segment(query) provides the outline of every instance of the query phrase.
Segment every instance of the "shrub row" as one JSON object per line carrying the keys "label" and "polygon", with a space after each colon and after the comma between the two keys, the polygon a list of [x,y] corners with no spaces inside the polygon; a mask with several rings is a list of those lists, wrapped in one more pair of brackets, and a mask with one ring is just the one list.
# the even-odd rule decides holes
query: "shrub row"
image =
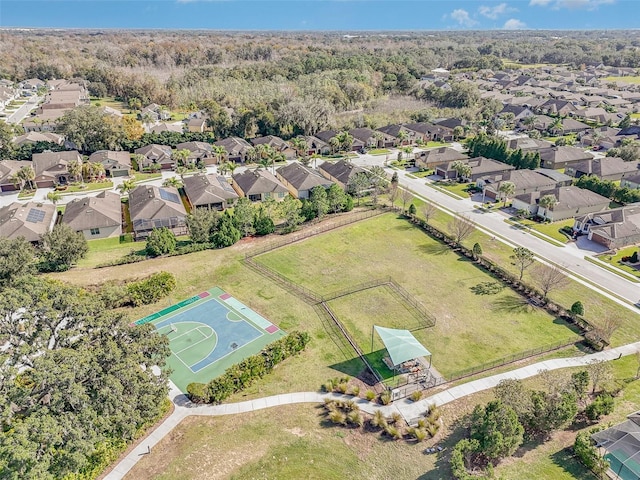
{"label": "shrub row", "polygon": [[146,279],[131,283],[127,285],[127,292],[131,303],[135,306],[145,305],[157,302],[176,288],[176,280],[173,274],[163,271],[151,275]]}
{"label": "shrub row", "polygon": [[143,261],[147,259],[147,255],[141,255],[133,251],[132,252],[122,257],[106,262],[98,264],[95,268],[102,268],[121,265],[135,263]]}
{"label": "shrub row", "polygon": [[231,395],[240,391],[249,386],[256,380],[271,372],[276,365],[286,359],[304,350],[310,339],[309,333],[294,331],[286,336],[268,345],[258,354],[248,357],[239,363],[228,368],[223,375],[212,380],[208,384],[192,383],[187,386],[187,392],[191,400],[196,403],[220,403]]}
{"label": "shrub row", "polygon": [[100,287],[99,296],[107,308],[117,308],[130,305],[137,306],[150,304],[158,301],[167,295],[176,288],[176,281],[174,275],[168,272],[161,272],[155,273],[144,279],[125,284],[106,283]]}

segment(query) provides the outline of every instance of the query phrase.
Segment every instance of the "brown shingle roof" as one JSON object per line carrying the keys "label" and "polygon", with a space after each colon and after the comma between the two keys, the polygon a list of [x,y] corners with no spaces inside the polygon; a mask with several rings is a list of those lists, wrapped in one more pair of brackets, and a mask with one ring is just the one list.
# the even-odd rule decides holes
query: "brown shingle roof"
{"label": "brown shingle roof", "polygon": [[224,177],[216,175],[210,175],[198,174],[190,177],[185,177],[183,181],[185,192],[191,204],[195,206],[204,205],[209,205],[228,202],[226,201],[237,199],[238,195]]}
{"label": "brown shingle roof", "polygon": [[233,175],[233,179],[245,195],[257,195],[267,193],[288,193],[288,189],[272,174],[266,170],[258,169],[252,171],[248,170],[242,173]]}
{"label": "brown shingle roof", "polygon": [[312,190],[314,187],[319,186],[329,187],[333,183],[314,171],[296,162],[290,164],[276,169],[278,176],[284,179],[298,191],[305,190]]}
{"label": "brown shingle roof", "polygon": [[19,237],[24,237],[27,241],[34,242],[40,241],[43,234],[49,232],[53,225],[57,213],[55,205],[30,202],[23,204],[15,202],[0,209],[0,236],[15,239]]}

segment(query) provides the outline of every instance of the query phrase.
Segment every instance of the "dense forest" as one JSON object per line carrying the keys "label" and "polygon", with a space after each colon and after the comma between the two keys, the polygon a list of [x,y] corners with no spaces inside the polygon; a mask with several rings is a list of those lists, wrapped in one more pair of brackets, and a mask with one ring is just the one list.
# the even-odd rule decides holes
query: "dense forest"
{"label": "dense forest", "polygon": [[[421,120],[452,114],[473,119],[478,117],[483,106],[480,102],[472,108],[443,111],[442,106],[416,95],[419,79],[438,66],[456,71],[486,68],[498,69],[517,63],[567,64],[573,67],[602,63],[613,66],[640,67],[640,41],[625,32],[440,32],[345,35],[337,33],[294,33],[123,31],[6,31],[0,33],[0,77],[16,80],[28,78],[80,78],[87,81],[90,93],[95,97],[113,96],[126,102],[157,103],[173,108],[205,109],[222,129],[218,136],[234,133],[250,138],[256,132],[289,136],[323,129],[366,126],[374,128],[394,121]],[[224,131],[224,125],[233,123],[235,131]]]}

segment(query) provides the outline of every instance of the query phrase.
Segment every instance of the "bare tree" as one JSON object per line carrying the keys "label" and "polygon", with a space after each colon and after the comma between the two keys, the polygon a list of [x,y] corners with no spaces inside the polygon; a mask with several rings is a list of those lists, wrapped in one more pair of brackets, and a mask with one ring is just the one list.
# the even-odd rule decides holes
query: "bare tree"
{"label": "bare tree", "polygon": [[402,189],[400,193],[400,197],[403,205],[403,213],[406,209],[406,205],[412,201],[414,197],[412,193],[407,189]]}
{"label": "bare tree", "polygon": [[423,207],[422,212],[425,218],[425,223],[429,224],[430,219],[434,217],[437,212],[437,208],[435,204],[428,202],[426,202]]}
{"label": "bare tree", "polygon": [[613,376],[611,364],[603,360],[592,360],[587,366],[587,370],[592,383],[592,393],[596,392],[598,387],[609,382],[613,380]]}
{"label": "bare tree", "polygon": [[622,325],[623,321],[620,317],[612,316],[605,315],[598,324],[595,329],[595,331],[601,339],[608,343],[609,343],[612,336],[618,328]]}
{"label": "bare tree", "polygon": [[520,273],[519,280],[522,280],[524,272],[524,270],[534,263],[534,254],[528,249],[524,247],[518,247],[514,248],[513,253],[510,257],[511,260],[513,260],[513,264],[518,267]]}
{"label": "bare tree", "polygon": [[474,225],[467,217],[463,216],[456,216],[448,225],[450,233],[453,238],[455,243],[458,245],[472,234],[475,229]]}
{"label": "bare tree", "polygon": [[535,283],[542,291],[544,300],[546,300],[549,293],[556,289],[564,287],[568,282],[568,280],[564,273],[557,267],[541,264],[536,266],[533,272],[533,278]]}
{"label": "bare tree", "polygon": [[392,207],[394,206],[400,192],[398,187],[397,184],[391,183],[389,189],[388,197],[391,205]]}

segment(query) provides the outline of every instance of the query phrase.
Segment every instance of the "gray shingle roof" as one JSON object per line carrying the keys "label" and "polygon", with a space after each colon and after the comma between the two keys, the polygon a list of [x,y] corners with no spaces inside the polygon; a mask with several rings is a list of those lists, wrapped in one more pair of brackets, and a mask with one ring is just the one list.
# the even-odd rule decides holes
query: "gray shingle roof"
{"label": "gray shingle roof", "polygon": [[15,202],[0,209],[0,237],[5,237],[11,239],[22,237],[31,242],[36,242],[41,240],[41,236],[49,231],[53,224],[54,219],[57,214],[55,205],[49,204],[30,202],[23,204]]}
{"label": "gray shingle roof", "polygon": [[288,165],[280,167],[276,171],[279,177],[284,179],[298,191],[305,190],[310,190],[317,186],[329,187],[333,183],[314,171],[306,167],[299,163],[295,162]]}
{"label": "gray shingle roof", "polygon": [[111,227],[121,225],[122,220],[121,201],[120,196],[115,193],[106,191],[92,197],[77,198],[67,204],[63,217],[63,222],[76,231],[88,230],[92,228],[98,228]]}
{"label": "gray shingle roof", "polygon": [[224,177],[216,175],[210,175],[198,174],[193,176],[185,177],[183,181],[185,192],[192,205],[196,206],[205,205],[209,205],[228,202],[226,201],[237,199],[238,195]]}
{"label": "gray shingle roof", "polygon": [[267,193],[288,193],[288,189],[272,174],[266,170],[258,169],[252,171],[248,170],[242,173],[233,175],[233,179],[245,195],[257,195]]}

